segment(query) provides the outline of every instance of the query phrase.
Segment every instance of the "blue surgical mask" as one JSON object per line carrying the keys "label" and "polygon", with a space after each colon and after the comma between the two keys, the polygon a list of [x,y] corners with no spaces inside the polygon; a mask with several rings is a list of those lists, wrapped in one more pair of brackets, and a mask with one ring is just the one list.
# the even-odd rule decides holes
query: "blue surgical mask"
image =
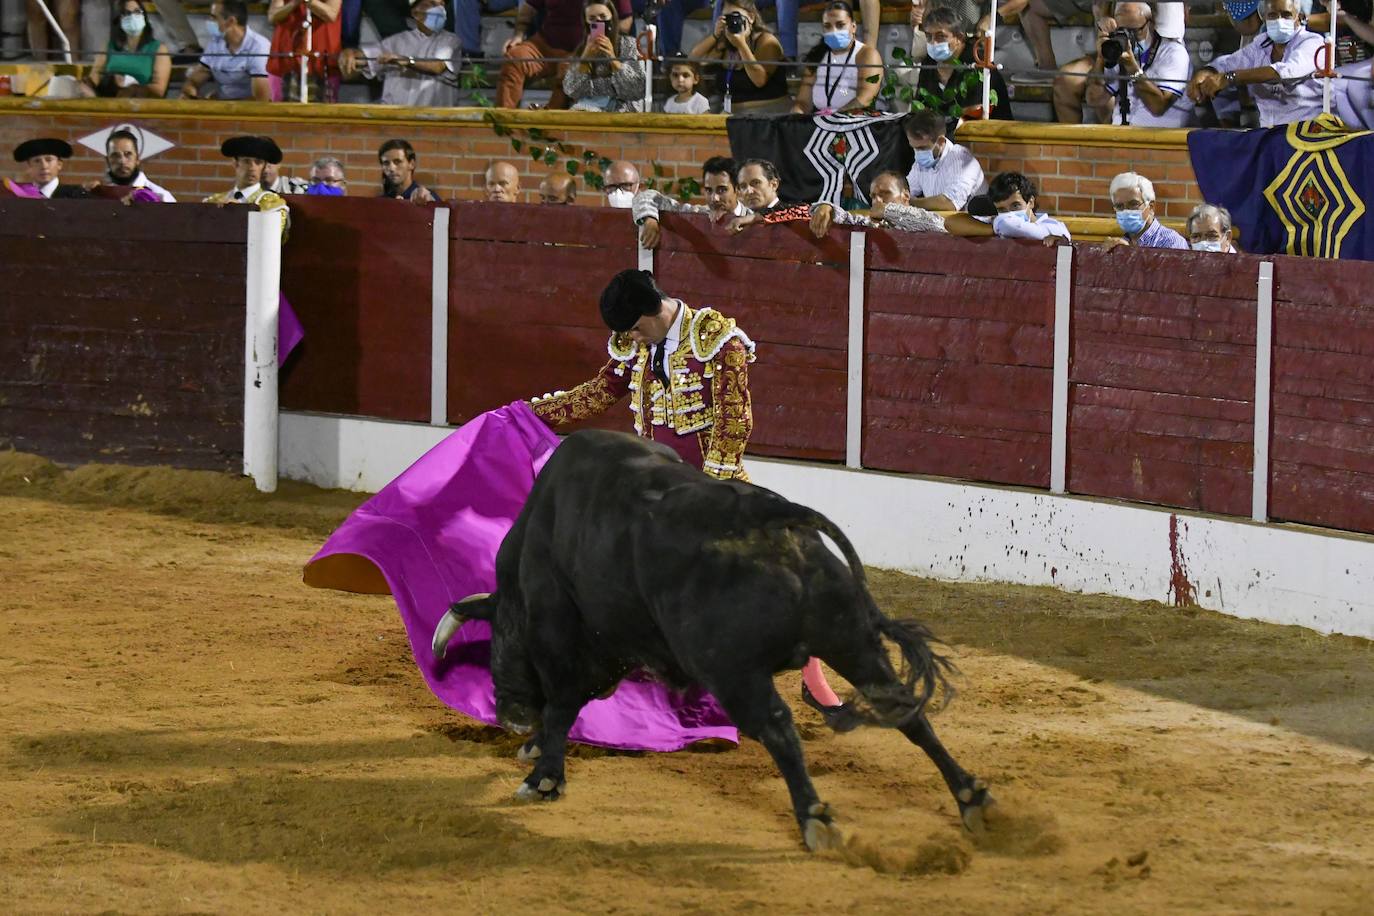
{"label": "blue surgical mask", "polygon": [[426,11],[424,18],[424,25],[432,32],[436,32],[442,30],[447,20],[447,15],[446,10],[442,7],[435,7]]}
{"label": "blue surgical mask", "polygon": [[937,157],[932,149],[915,150],[915,161],[918,167],[928,170],[935,168],[937,161]]}
{"label": "blue surgical mask", "polygon": [[942,62],[950,59],[953,55],[952,47],[949,42],[927,43],[927,56],[932,60],[936,62]]}
{"label": "blue surgical mask", "polygon": [[142,12],[134,12],[121,16],[120,21],[121,29],[128,35],[138,35],[142,33],[146,26],[146,21]]}
{"label": "blue surgical mask", "polygon": [[215,19],[211,18],[207,21],[206,27],[207,29],[207,35],[212,39],[223,37],[223,33]]}
{"label": "blue surgical mask", "polygon": [[1143,210],[1117,210],[1116,215],[1117,221],[1122,230],[1128,235],[1136,235],[1143,231],[1146,223]]}
{"label": "blue surgical mask", "polygon": [[343,187],[330,185],[320,182],[309,185],[306,191],[307,196],[345,196],[345,191]]}
{"label": "blue surgical mask", "polygon": [[1295,36],[1298,30],[1298,26],[1295,20],[1280,18],[1266,21],[1265,26],[1269,38],[1276,44],[1285,45]]}
{"label": "blue surgical mask", "polygon": [[1202,240],[1191,244],[1192,250],[1218,253],[1222,251],[1222,242],[1219,240]]}
{"label": "blue surgical mask", "polygon": [[826,45],[832,50],[843,50],[849,47],[852,40],[852,35],[847,31],[831,31],[824,34],[823,39]]}

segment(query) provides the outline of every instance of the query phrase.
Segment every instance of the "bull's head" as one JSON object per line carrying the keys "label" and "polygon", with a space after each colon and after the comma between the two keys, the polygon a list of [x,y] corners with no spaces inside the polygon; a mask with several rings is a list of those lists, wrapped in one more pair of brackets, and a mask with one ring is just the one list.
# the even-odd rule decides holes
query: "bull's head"
{"label": "bull's head", "polygon": [[523,614],[501,613],[502,601],[497,594],[476,594],[453,604],[436,626],[431,648],[437,660],[445,657],[448,643],[468,619],[487,620],[491,625],[491,667],[497,702],[497,714],[503,726],[517,733],[526,733],[539,722],[543,701],[537,674],[530,663],[524,646]]}

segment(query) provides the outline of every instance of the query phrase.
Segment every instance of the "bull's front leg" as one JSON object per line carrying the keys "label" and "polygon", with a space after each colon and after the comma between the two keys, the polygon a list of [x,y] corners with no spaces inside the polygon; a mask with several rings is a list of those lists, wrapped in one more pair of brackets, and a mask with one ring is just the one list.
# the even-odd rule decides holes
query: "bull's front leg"
{"label": "bull's front leg", "polygon": [[538,742],[532,755],[525,753],[533,740],[521,749],[520,759],[534,760],[534,767],[515,793],[518,801],[552,801],[562,797],[566,790],[565,761],[568,733],[575,721],[582,704],[553,701],[544,706],[541,726],[537,732]]}

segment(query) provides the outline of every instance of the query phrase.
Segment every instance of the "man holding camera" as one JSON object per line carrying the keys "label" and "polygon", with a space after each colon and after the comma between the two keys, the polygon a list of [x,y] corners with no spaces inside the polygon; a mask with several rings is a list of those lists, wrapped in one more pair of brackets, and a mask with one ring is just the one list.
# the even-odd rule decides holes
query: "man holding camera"
{"label": "man holding camera", "polygon": [[1090,71],[1085,100],[1096,110],[1099,122],[1147,127],[1185,127],[1191,118],[1191,105],[1184,95],[1192,70],[1189,52],[1180,40],[1160,37],[1154,27],[1154,12],[1147,2],[1117,3],[1114,11],[1115,29],[1099,37],[1097,56]]}

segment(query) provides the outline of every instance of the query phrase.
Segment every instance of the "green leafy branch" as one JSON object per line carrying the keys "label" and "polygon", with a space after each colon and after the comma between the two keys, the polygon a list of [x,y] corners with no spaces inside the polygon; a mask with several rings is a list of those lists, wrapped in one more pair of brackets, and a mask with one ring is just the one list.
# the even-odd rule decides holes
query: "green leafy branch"
{"label": "green leafy branch", "polygon": [[[900,78],[894,69],[889,68],[883,84],[879,92],[880,96],[893,104],[894,109],[923,110],[934,110],[952,119],[962,117],[965,107],[964,98],[979,97],[982,79],[979,69],[956,64],[956,75],[937,93],[922,87],[909,84]],[[895,66],[914,67],[916,63],[906,49],[898,47],[892,49],[892,58]],[[998,95],[995,90],[990,93],[990,106],[998,104]]]}

